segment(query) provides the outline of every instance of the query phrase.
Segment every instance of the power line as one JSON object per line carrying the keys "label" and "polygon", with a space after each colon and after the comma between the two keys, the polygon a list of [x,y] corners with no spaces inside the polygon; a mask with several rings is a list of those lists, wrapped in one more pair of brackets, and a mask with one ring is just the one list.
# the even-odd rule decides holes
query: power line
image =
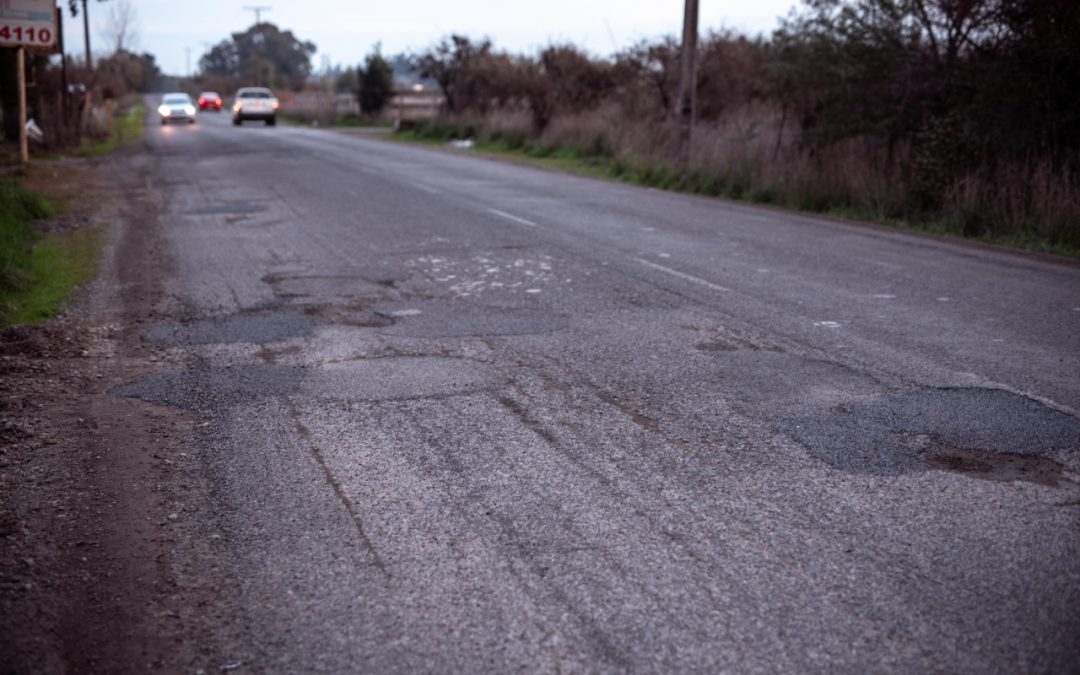
{"label": "power line", "polygon": [[255,24],[257,25],[261,24],[261,13],[264,11],[268,11],[273,8],[270,6],[245,6],[244,9],[248,11],[253,11],[255,14]]}

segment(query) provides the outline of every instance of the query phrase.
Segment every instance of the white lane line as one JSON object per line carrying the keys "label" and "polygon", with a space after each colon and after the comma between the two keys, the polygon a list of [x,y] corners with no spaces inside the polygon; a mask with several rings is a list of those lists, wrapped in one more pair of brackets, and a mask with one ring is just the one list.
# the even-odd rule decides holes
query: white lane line
{"label": "white lane line", "polygon": [[655,269],[696,284],[721,292],[730,292],[731,289],[723,287],[705,280],[652,262],[641,258],[635,258],[638,262],[648,267]]}
{"label": "white lane line", "polygon": [[441,194],[441,191],[421,183],[413,182],[413,186],[421,190],[430,194],[436,195]]}
{"label": "white lane line", "polygon": [[494,208],[487,208],[488,211],[503,218],[531,227],[536,227],[537,223],[531,221],[514,215]]}
{"label": "white lane line", "polygon": [[834,328],[838,328],[842,325],[838,322],[834,321],[816,321],[812,323],[815,327]]}

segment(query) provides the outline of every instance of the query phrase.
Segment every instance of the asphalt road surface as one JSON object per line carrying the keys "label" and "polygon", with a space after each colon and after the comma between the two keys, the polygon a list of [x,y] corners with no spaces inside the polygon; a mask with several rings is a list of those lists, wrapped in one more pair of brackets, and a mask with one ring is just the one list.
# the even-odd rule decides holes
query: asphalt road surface
{"label": "asphalt road surface", "polygon": [[232,666],[275,672],[1077,672],[1080,647],[1080,268],[1070,263],[877,228],[592,180],[478,157],[322,130],[230,124],[227,115],[202,114],[197,125],[147,126],[145,183],[159,194],[170,262],[160,320],[141,336],[163,354],[162,369],[132,379],[110,393],[189,412],[197,422],[193,448],[214,484],[212,504],[188,504],[179,518],[217,518],[221,559],[229,563]]}

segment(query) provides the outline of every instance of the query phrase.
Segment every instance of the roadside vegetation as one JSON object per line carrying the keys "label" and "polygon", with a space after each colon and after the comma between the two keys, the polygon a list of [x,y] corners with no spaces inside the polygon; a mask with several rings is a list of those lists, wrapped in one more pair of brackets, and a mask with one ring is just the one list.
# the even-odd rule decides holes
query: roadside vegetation
{"label": "roadside vegetation", "polygon": [[41,321],[60,313],[75,288],[93,277],[97,268],[102,240],[99,228],[85,226],[72,212],[84,205],[95,185],[86,168],[42,164],[30,167],[25,177],[11,176],[0,178],[0,327]]}
{"label": "roadside vegetation", "polygon": [[140,97],[127,96],[128,105],[121,109],[109,126],[111,130],[103,137],[93,138],[84,138],[81,147],[74,153],[79,156],[90,157],[102,157],[121,147],[138,139],[141,135],[146,112],[146,107]]}
{"label": "roadside vegetation", "polygon": [[680,45],[671,37],[643,41],[609,58],[597,58],[570,44],[552,45],[531,56],[499,51],[490,40],[451,35],[416,57],[419,73],[437,82],[445,97],[445,111],[435,119],[418,121],[405,138],[428,140],[474,139],[479,150],[520,156],[640,184],[894,224],[1076,256],[1080,254],[1080,58],[1080,5],[1064,0],[809,0],[769,37],[750,37],[727,31],[706,33],[699,42],[696,94],[697,125],[689,164],[677,165],[674,109]]}

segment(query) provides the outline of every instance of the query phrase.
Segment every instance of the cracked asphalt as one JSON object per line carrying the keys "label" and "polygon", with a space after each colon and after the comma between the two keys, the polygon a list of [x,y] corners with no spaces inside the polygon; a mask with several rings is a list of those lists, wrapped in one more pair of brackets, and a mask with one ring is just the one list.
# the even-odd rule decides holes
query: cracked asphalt
{"label": "cracked asphalt", "polygon": [[229,125],[227,115],[202,114],[196,126],[146,127],[147,187],[160,195],[170,274],[158,305],[166,318],[141,334],[161,355],[157,370],[112,389],[112,394],[195,412],[189,443],[214,489],[182,514],[219,534],[224,562],[220,663],[252,672],[1043,672],[1076,673],[1080,648],[1080,267],[1071,263],[877,228],[592,180],[451,152],[320,130]]}

